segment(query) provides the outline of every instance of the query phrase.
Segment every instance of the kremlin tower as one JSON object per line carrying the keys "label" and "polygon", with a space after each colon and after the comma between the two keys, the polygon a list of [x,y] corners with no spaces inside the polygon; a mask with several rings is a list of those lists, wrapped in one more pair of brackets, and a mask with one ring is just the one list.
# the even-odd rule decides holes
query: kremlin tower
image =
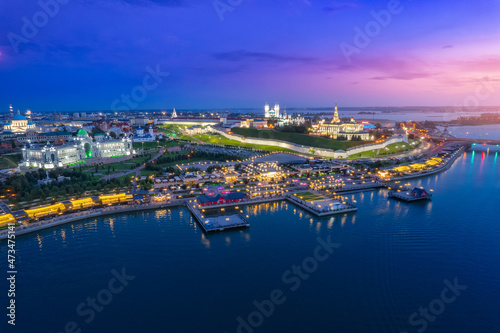
{"label": "kremlin tower", "polygon": [[339,115],[338,112],[337,103],[335,103],[335,109],[334,116],[332,122],[333,123],[339,123],[340,121]]}

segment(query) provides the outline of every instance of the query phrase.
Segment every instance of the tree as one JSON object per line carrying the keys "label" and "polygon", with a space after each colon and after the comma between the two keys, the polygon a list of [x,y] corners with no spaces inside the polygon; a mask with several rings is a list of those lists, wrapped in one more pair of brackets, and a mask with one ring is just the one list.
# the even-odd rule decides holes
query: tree
{"label": "tree", "polygon": [[310,153],[314,156],[316,151],[315,148],[311,147],[309,150]]}

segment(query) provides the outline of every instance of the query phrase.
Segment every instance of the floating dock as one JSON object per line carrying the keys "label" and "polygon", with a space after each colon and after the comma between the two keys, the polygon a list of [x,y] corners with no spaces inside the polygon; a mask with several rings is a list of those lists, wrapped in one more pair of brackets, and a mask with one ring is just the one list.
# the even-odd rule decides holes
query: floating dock
{"label": "floating dock", "polygon": [[422,201],[431,200],[432,195],[428,194],[424,196],[416,196],[411,192],[413,191],[405,190],[404,192],[390,191],[388,195],[389,198],[393,198],[401,200],[407,202]]}
{"label": "floating dock", "polygon": [[342,204],[340,208],[334,209],[329,208],[330,204],[334,202],[334,200],[321,200],[324,208],[317,208],[313,202],[309,202],[302,200],[298,198],[293,195],[288,194],[286,197],[287,200],[292,203],[313,214],[319,217],[327,216],[331,215],[348,213],[357,211],[357,207],[353,205],[348,203]]}
{"label": "floating dock", "polygon": [[207,233],[210,232],[222,231],[231,229],[244,228],[248,228],[250,225],[248,221],[240,214],[236,214],[224,216],[204,216],[202,212],[197,208],[196,204],[191,203],[187,203],[187,207],[203,230]]}

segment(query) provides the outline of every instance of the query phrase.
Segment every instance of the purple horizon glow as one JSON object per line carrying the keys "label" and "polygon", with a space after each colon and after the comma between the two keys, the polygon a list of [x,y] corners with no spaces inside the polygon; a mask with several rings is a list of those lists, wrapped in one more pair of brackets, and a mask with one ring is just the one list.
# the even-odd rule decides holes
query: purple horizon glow
{"label": "purple horizon glow", "polygon": [[[289,107],[311,107],[332,106],[336,100],[343,106],[402,106],[406,105],[439,106],[462,104],[471,96],[477,96],[481,105],[500,105],[500,3],[496,1],[402,1],[389,5],[388,1],[349,1],[280,0],[269,2],[247,0],[223,14],[221,21],[212,1],[190,0],[72,0],[59,7],[59,11],[27,42],[18,44],[18,54],[9,39],[13,33],[22,36],[23,16],[30,20],[42,9],[35,1],[27,3],[1,2],[0,10],[4,15],[1,25],[0,62],[1,81],[0,110],[12,103],[16,108],[38,110],[75,110],[110,109],[113,101],[142,83],[147,72],[145,67],[159,67],[170,74],[138,104],[137,109],[184,108],[231,108],[260,107],[266,102],[278,102]],[[371,12],[385,10],[393,5],[399,10],[370,40],[368,46],[360,48],[347,59],[340,48],[343,42],[354,46],[355,28],[363,29],[374,18]]]}

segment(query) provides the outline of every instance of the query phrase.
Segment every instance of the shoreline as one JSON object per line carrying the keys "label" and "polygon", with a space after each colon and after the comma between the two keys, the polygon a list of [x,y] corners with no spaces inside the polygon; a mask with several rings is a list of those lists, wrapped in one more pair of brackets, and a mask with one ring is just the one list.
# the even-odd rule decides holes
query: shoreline
{"label": "shoreline", "polygon": [[410,175],[392,178],[391,177],[390,181],[401,181],[411,179],[419,178],[434,175],[447,170],[451,167],[454,163],[462,154],[466,149],[465,146],[463,146],[455,152],[446,163],[445,165],[439,167],[432,170],[432,171],[422,174]]}
{"label": "shoreline", "polygon": [[[79,212],[65,218],[64,216],[54,218],[50,220],[32,223],[31,226],[18,226],[15,230],[15,235],[18,236],[49,228],[90,218],[104,216],[112,215],[129,212],[135,212],[147,210],[153,210],[165,208],[184,206],[189,199],[184,199],[177,202],[155,204],[151,203],[142,205],[135,205],[131,207],[127,206],[118,206],[102,208],[90,212],[88,211]],[[463,146],[450,158],[446,164],[428,173],[422,174],[405,176],[391,179],[391,181],[399,181],[423,177],[431,176],[449,169],[465,150],[465,146]],[[254,201],[234,203],[234,206],[239,205],[257,204],[272,201],[277,201],[286,200],[286,198],[281,197],[279,198],[273,198],[259,199]],[[8,238],[8,228],[0,231],[0,241],[4,240]]]}
{"label": "shoreline", "polygon": [[[135,212],[147,210],[152,210],[180,206],[184,205],[184,202],[178,202],[174,203],[149,204],[141,205],[135,205],[131,207],[125,206],[119,206],[102,208],[91,211],[83,211],[66,216],[62,215],[51,219],[29,224],[32,226],[26,226],[24,225],[16,227],[15,232],[16,237],[22,235],[56,226],[96,217],[112,215],[129,212]],[[8,238],[8,229],[0,230],[0,241]]]}

